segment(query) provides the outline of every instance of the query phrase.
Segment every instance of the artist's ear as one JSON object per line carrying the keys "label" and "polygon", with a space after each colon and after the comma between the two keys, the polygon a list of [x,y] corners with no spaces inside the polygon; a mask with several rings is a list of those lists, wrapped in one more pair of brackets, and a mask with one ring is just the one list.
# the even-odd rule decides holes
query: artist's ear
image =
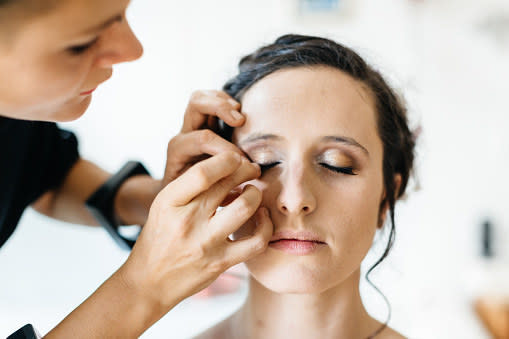
{"label": "artist's ear", "polygon": [[[384,192],[382,198],[382,206],[380,207],[380,211],[378,223],[377,227],[380,229],[382,228],[385,222],[386,218],[389,208],[389,204],[386,198],[386,192],[384,188]],[[402,180],[401,175],[398,173],[394,175],[394,188],[395,199],[397,199]]]}

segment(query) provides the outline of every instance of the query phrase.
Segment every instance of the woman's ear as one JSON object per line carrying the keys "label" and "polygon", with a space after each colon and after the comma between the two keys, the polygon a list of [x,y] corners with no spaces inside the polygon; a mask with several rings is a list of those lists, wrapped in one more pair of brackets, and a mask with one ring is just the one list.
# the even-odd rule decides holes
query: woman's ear
{"label": "woman's ear", "polygon": [[[386,192],[384,189],[384,193],[382,199],[382,204],[380,210],[379,218],[377,227],[380,229],[382,228],[385,222],[387,214],[387,212],[389,208],[389,204],[386,198]],[[400,174],[396,173],[394,176],[394,190],[395,198],[394,196],[395,201],[397,199],[399,194],[399,190],[401,186],[402,179]]]}

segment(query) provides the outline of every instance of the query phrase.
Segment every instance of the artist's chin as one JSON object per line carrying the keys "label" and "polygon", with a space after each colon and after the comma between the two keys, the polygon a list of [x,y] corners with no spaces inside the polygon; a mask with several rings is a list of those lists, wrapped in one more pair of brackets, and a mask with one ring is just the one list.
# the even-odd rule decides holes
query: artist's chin
{"label": "artist's chin", "polygon": [[57,111],[52,114],[51,119],[52,121],[63,122],[73,121],[81,117],[86,111],[90,105],[92,96],[88,95],[89,96],[75,98],[67,103]]}
{"label": "artist's chin", "polygon": [[8,109],[6,113],[0,112],[0,115],[13,119],[33,121],[58,122],[66,122],[75,120],[81,117],[87,110],[91,102],[91,95],[83,96],[75,97],[68,101],[63,103],[61,102],[34,108],[18,108]]}

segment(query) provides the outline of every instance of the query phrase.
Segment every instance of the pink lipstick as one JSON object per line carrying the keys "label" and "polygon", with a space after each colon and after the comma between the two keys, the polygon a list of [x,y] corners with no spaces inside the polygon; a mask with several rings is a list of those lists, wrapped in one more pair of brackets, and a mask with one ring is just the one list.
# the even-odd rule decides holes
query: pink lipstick
{"label": "pink lipstick", "polygon": [[274,234],[269,243],[269,247],[274,248],[272,249],[280,250],[289,254],[300,255],[306,255],[311,253],[318,249],[326,244],[320,237],[315,234],[311,232],[280,231]]}

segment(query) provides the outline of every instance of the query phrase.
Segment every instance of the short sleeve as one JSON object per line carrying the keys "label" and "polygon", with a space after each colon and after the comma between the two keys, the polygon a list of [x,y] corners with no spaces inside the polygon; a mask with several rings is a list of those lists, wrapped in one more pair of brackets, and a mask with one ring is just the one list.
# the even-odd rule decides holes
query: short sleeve
{"label": "short sleeve", "polygon": [[79,158],[78,149],[78,144],[76,136],[72,132],[59,128],[55,123],[40,123],[41,127],[35,129],[31,140],[30,155],[26,160],[26,169],[38,169],[35,171],[30,171],[34,177],[32,181],[33,185],[33,195],[31,200],[34,200],[47,191],[59,187],[62,183],[71,168]]}
{"label": "short sleeve", "polygon": [[59,128],[55,123],[25,121],[5,118],[0,118],[0,175],[0,247],[14,231],[25,208],[34,202],[44,193],[61,185],[72,167],[79,158],[77,139],[73,133]]}

